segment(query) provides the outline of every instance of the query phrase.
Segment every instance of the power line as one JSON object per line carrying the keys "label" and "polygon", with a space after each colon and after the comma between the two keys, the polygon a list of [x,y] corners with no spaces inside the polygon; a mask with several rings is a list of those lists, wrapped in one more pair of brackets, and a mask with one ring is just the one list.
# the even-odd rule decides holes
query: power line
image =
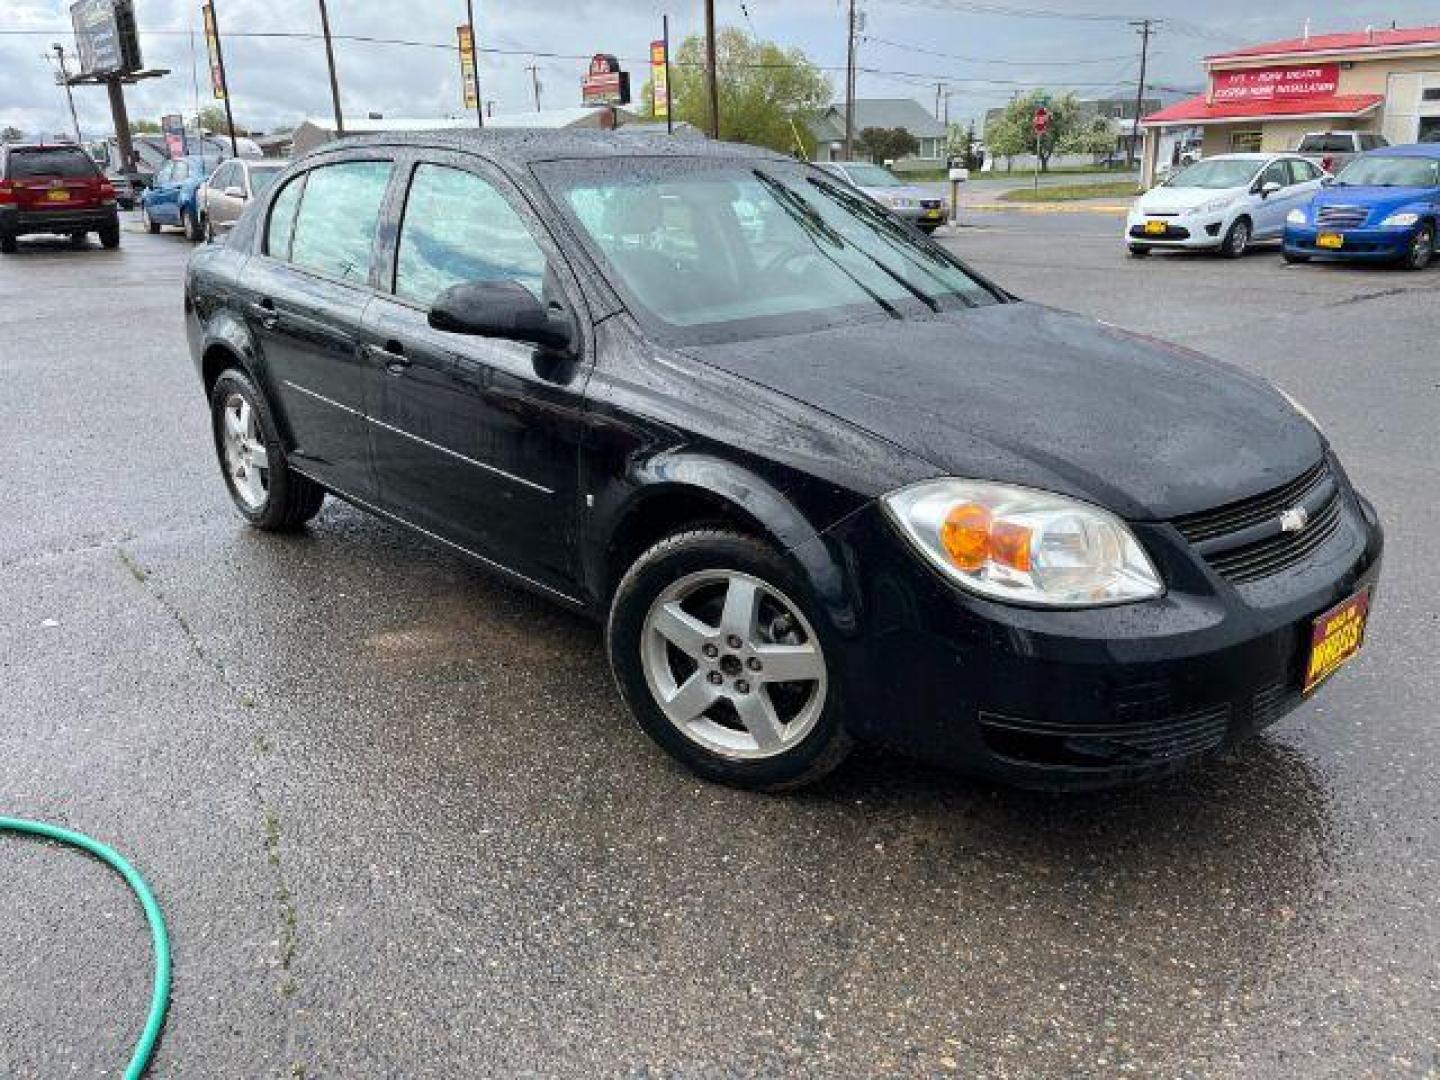
{"label": "power line", "polygon": [[1067,66],[1075,64],[1088,64],[1111,63],[1130,59],[1129,55],[1119,55],[1106,57],[1080,58],[1069,60],[1027,60],[969,56],[939,51],[908,43],[898,42],[869,35],[861,35],[861,41],[883,45],[929,56],[965,62],[1009,66]]}

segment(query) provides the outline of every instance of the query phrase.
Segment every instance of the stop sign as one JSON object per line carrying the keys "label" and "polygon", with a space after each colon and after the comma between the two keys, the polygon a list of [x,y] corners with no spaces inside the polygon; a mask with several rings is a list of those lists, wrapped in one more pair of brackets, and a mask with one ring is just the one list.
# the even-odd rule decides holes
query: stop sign
{"label": "stop sign", "polygon": [[1033,120],[1033,126],[1034,130],[1037,135],[1044,134],[1048,129],[1050,122],[1050,113],[1048,109],[1042,106],[1036,110]]}

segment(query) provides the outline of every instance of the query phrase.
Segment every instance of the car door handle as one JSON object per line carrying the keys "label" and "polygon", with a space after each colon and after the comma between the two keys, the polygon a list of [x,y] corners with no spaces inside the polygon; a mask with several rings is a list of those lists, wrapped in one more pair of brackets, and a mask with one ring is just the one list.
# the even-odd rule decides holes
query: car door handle
{"label": "car door handle", "polygon": [[251,305],[252,312],[263,328],[272,330],[279,324],[279,314],[272,300],[267,298]]}
{"label": "car door handle", "polygon": [[365,357],[385,364],[387,371],[394,375],[403,375],[413,362],[405,353],[403,346],[394,340],[386,342],[384,347],[372,345],[368,345],[363,348],[362,352]]}

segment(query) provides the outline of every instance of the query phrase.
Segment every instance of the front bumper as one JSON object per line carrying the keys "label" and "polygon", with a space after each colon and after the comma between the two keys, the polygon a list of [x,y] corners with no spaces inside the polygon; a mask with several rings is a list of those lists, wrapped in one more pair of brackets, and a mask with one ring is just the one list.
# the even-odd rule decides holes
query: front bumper
{"label": "front bumper", "polygon": [[[1310,226],[1287,225],[1284,236],[1284,248],[1287,253],[1316,258],[1381,262],[1398,260],[1407,255],[1414,240],[1415,227],[1400,229],[1327,229]],[[1339,249],[1320,247],[1316,241],[1321,233],[1335,234],[1343,237],[1343,246]]]}
{"label": "front bumper", "polygon": [[[1127,243],[1159,248],[1196,249],[1209,249],[1219,247],[1224,237],[1224,214],[1188,214],[1171,217],[1156,217],[1131,213],[1127,219],[1125,238]],[[1146,232],[1146,222],[1163,221],[1167,227],[1164,234]]]}
{"label": "front bumper", "polygon": [[61,209],[34,211],[21,211],[13,207],[0,208],[0,231],[8,235],[19,236],[42,233],[65,234],[81,230],[93,231],[112,226],[118,227],[118,213],[115,205],[81,209]]}
{"label": "front bumper", "polygon": [[1345,484],[1343,524],[1301,565],[1248,584],[1233,584],[1203,564],[1168,523],[1134,526],[1167,578],[1168,593],[1151,602],[1077,611],[1035,610],[995,603],[959,590],[923,564],[877,508],[853,519],[842,538],[859,578],[866,631],[852,639],[844,664],[853,733],[963,771],[1022,786],[1053,788],[1103,787],[1172,773],[1263,728],[1299,705],[1314,618],[1378,579],[1384,536],[1373,510]]}

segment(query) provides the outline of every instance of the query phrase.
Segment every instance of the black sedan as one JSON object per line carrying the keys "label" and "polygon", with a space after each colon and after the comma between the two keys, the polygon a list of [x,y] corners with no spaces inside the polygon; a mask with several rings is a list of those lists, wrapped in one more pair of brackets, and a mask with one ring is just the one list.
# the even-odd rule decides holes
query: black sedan
{"label": "black sedan", "polygon": [[617,134],[447,133],[350,139],[297,161],[243,216],[226,244],[205,245],[191,259],[184,293],[189,341],[212,411],[215,448],[238,511],[261,529],[299,528],[332,494],[446,545],[561,603],[603,619],[616,681],[639,722],[665,749],[707,778],[777,790],[820,778],[857,742],[884,742],[989,777],[1042,786],[1095,786],[1167,773],[1271,723],[1305,698],[1359,649],[1380,564],[1382,529],[1312,421],[1270,384],[1175,347],[1015,299],[908,225],[826,173],[763,150]]}

